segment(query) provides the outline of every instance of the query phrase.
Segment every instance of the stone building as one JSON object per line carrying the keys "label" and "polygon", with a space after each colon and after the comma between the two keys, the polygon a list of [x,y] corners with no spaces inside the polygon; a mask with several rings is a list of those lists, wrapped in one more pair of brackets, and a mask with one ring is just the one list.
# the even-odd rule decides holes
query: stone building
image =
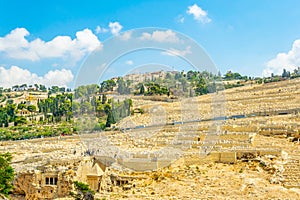
{"label": "stone building", "polygon": [[73,189],[73,181],[80,181],[86,183],[95,191],[99,191],[100,187],[101,179],[103,175],[103,171],[98,164],[93,161],[93,159],[87,158],[80,161],[52,163],[42,166],[37,167],[33,170],[23,171],[19,172],[14,182],[14,195],[25,198],[27,200],[32,200],[45,199],[45,200],[68,196]]}

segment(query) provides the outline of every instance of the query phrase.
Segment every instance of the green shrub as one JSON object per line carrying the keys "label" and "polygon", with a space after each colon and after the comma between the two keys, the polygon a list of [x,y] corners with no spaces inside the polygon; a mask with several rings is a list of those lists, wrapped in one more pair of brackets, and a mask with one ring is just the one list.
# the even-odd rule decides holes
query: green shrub
{"label": "green shrub", "polygon": [[94,196],[95,192],[88,187],[90,186],[86,184],[78,181],[74,181],[73,183],[75,187],[76,191],[76,193],[70,192],[70,195],[76,199],[74,200],[93,200],[94,198]]}
{"label": "green shrub", "polygon": [[0,154],[0,193],[6,195],[6,197],[13,188],[12,181],[14,177],[14,170],[11,166],[10,164],[11,164],[12,157],[10,153],[2,153],[4,154]]}

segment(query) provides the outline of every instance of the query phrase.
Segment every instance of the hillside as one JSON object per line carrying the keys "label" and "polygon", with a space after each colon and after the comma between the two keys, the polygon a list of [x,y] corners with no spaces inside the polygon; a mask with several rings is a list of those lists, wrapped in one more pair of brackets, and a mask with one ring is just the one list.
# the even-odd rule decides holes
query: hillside
{"label": "hillside", "polygon": [[187,121],[192,120],[212,118],[211,109],[212,111],[212,102],[218,100],[222,102],[221,104],[226,111],[222,113],[227,116],[237,115],[258,114],[262,115],[267,114],[273,115],[279,112],[296,109],[296,110],[300,109],[300,78],[278,82],[263,84],[255,84],[226,90],[217,94],[211,94],[190,98],[184,98],[175,102],[159,102],[148,100],[141,100],[141,98],[132,98],[133,102],[134,108],[141,108],[145,110],[144,114],[136,116],[131,116],[130,119],[125,119],[119,124],[123,124],[132,119],[137,125],[146,125],[151,124],[151,117],[148,109],[154,106],[154,105],[163,109],[166,116],[163,120],[169,123],[176,121]]}
{"label": "hillside", "polygon": [[[71,174],[74,179],[89,183],[96,192],[97,198],[118,199],[122,198],[139,199],[168,199],[172,198],[187,199],[209,198],[216,199],[232,198],[239,199],[271,199],[275,198],[292,199],[300,198],[299,184],[300,170],[300,156],[299,134],[300,126],[299,105],[300,79],[293,79],[274,83],[250,85],[226,90],[217,94],[209,94],[196,97],[174,99],[168,102],[151,100],[147,97],[132,97],[133,110],[138,108],[144,110],[144,114],[136,113],[123,119],[117,124],[122,130],[109,131],[54,138],[37,139],[25,141],[13,141],[1,142],[0,152],[8,151],[13,153],[13,166],[18,174],[15,193],[18,198],[25,194],[33,197],[39,195],[38,191],[41,190],[50,198],[62,196],[63,192],[54,188],[52,193],[45,189],[48,185],[39,184],[40,176],[58,177],[59,181],[71,180]],[[213,107],[211,101],[219,95],[215,103],[224,103],[224,112],[212,114]],[[224,113],[228,119],[224,121],[206,120],[215,118]],[[98,170],[101,175],[96,175],[93,166],[99,166]],[[38,182],[31,185],[28,181],[33,177]],[[101,179],[89,179],[91,175],[102,177]],[[26,190],[20,183],[31,189]],[[209,149],[208,155],[202,153]],[[62,177],[60,173],[69,174]],[[64,187],[70,187],[69,182]]]}

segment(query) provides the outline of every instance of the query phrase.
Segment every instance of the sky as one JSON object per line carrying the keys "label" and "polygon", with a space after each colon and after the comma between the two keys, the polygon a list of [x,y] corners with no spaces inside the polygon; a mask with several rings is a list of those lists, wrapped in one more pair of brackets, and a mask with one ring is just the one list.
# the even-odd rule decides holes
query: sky
{"label": "sky", "polygon": [[[205,52],[216,68],[223,74],[229,70],[250,76],[268,76],[272,73],[281,75],[283,68],[291,71],[300,65],[300,1],[296,0],[196,0],[133,0],[129,1],[111,0],[104,0],[84,1],[70,0],[34,1],[2,0],[0,8],[0,87],[10,87],[17,84],[40,84],[73,87],[82,70],[92,57],[92,53],[99,50],[97,64],[107,66],[97,77],[101,79],[125,74],[144,66],[165,66],[171,69],[180,70],[188,70],[193,67],[185,59],[192,55],[200,54],[195,49],[194,42]],[[152,42],[157,49],[148,49],[144,48],[116,56],[122,42],[116,44],[112,42],[117,37],[132,42],[139,41],[143,38]],[[113,59],[106,63],[102,63],[101,53],[109,51]],[[194,43],[189,45],[181,38],[187,38]],[[131,30],[143,29],[139,32]]]}

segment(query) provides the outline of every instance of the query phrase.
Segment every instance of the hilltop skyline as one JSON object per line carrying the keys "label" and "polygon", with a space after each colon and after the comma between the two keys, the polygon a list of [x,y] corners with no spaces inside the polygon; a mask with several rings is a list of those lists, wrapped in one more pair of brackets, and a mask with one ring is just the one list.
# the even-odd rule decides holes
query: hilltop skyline
{"label": "hilltop skyline", "polygon": [[[36,83],[48,85],[55,85],[71,87],[83,62],[94,49],[103,47],[106,40],[114,36],[118,36],[131,29],[147,27],[159,27],[167,30],[158,36],[162,42],[171,38],[176,38],[176,31],[193,39],[203,48],[223,74],[230,70],[249,76],[266,76],[272,73],[281,74],[283,67],[291,71],[300,64],[299,55],[300,57],[300,13],[297,9],[300,3],[292,0],[286,1],[230,1],[230,3],[216,0],[212,1],[172,1],[168,0],[160,2],[152,1],[140,1],[136,0],[129,3],[121,1],[90,1],[83,3],[79,1],[53,1],[45,3],[37,3],[33,1],[20,2],[16,1],[3,1],[0,16],[1,23],[0,32],[0,86],[7,87],[17,84],[28,83]],[[115,75],[123,75],[141,65],[152,63],[161,63],[163,59],[171,62],[168,67],[182,70],[191,67],[178,60],[173,59],[168,53],[159,53],[159,59],[152,61],[153,57],[157,58],[157,52],[141,52],[119,59],[113,66]],[[172,50],[172,54],[189,54],[194,50],[187,47],[181,51]]]}

